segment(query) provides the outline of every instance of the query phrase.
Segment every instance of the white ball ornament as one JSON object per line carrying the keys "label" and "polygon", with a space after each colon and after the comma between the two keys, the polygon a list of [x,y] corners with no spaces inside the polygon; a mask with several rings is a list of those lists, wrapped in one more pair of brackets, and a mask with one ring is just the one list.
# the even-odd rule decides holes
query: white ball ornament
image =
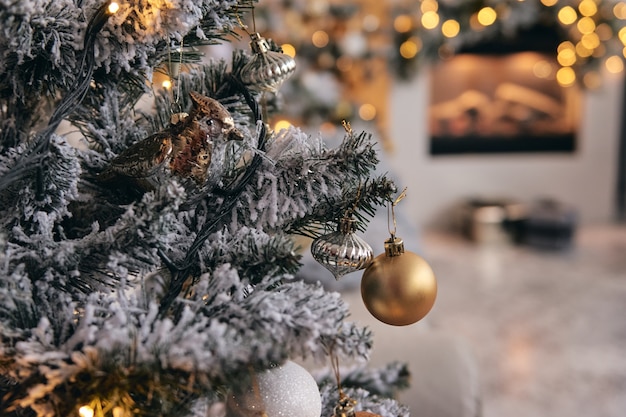
{"label": "white ball ornament", "polygon": [[278,365],[255,375],[258,391],[252,386],[238,388],[236,392],[229,394],[226,405],[226,417],[259,417],[264,412],[267,417],[320,417],[322,405],[319,389],[314,379],[308,371],[292,361],[288,361],[282,365]]}

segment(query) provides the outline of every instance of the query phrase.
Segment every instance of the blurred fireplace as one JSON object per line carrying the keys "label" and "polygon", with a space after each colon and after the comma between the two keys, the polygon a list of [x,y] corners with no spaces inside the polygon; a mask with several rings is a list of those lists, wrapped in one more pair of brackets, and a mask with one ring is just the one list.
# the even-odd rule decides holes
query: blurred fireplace
{"label": "blurred fireplace", "polygon": [[495,53],[493,48],[489,48],[487,53],[481,50],[458,54],[434,66],[431,73],[432,87],[429,113],[430,153],[434,155],[468,153],[537,152],[573,152],[576,148],[576,135],[580,111],[580,91],[575,87],[561,87],[554,77],[558,68],[555,53],[538,50],[525,50],[510,52],[511,48],[503,48]]}

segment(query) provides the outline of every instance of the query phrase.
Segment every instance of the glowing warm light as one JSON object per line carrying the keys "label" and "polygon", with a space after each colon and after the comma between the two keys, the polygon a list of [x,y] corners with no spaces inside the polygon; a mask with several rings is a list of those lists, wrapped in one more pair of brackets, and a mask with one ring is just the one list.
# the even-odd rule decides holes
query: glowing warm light
{"label": "glowing warm light", "polygon": [[557,52],[560,52],[564,49],[574,49],[574,44],[569,41],[565,41],[561,42],[557,48],[556,47]]}
{"label": "glowing warm light", "polygon": [[577,20],[577,13],[575,9],[570,6],[566,6],[562,8],[559,11],[557,16],[560,22],[566,25],[569,25],[573,23]]}
{"label": "glowing warm light", "polygon": [[550,7],[555,5],[556,3],[557,5],[558,0],[541,0],[541,3],[545,6]]}
{"label": "glowing warm light", "polygon": [[171,80],[167,79],[162,82],[162,87],[167,90],[168,90],[172,88],[172,84]]}
{"label": "glowing warm light", "polygon": [[575,49],[575,47],[573,43],[569,41],[563,41],[565,42],[561,42],[557,48],[557,52],[560,52],[566,49],[576,50]]}
{"label": "glowing warm light", "polygon": [[600,42],[600,40],[597,34],[595,33],[590,33],[582,36],[580,43],[586,48],[590,50],[592,50],[599,46]]}
{"label": "glowing warm light", "polygon": [[563,49],[562,51],[558,53],[557,58],[557,60],[561,66],[572,66],[575,64],[576,60],[576,52],[570,49]]}
{"label": "glowing warm light", "polygon": [[113,417],[125,417],[125,411],[122,407],[116,406],[118,407],[114,407],[112,411],[113,415]]}
{"label": "glowing warm light", "polygon": [[108,11],[111,15],[112,14],[116,13],[119,9],[120,7],[118,3],[113,1],[113,2],[110,3],[108,7]]}
{"label": "glowing warm light", "polygon": [[576,45],[576,54],[581,57],[584,58],[591,56],[593,54],[593,50],[587,48],[582,42],[578,42]]}
{"label": "glowing warm light", "polygon": [[361,105],[358,112],[361,119],[367,121],[373,120],[376,116],[377,111],[375,107],[371,104],[365,104]]}
{"label": "glowing warm light", "polygon": [[624,27],[618,32],[618,36],[621,41],[625,46],[626,44],[626,27]]}
{"label": "glowing warm light", "polygon": [[296,51],[295,47],[291,44],[286,43],[281,45],[281,50],[282,48],[283,53],[293,58],[296,56]]}
{"label": "glowing warm light", "polygon": [[420,6],[420,9],[422,13],[433,12],[437,12],[438,10],[438,2],[435,0],[423,0]]}
{"label": "glowing warm light", "polygon": [[578,9],[582,16],[592,16],[596,14],[598,10],[597,7],[596,3],[592,0],[582,0],[578,6]]}
{"label": "glowing warm light", "polygon": [[319,31],[314,32],[312,36],[312,41],[313,45],[319,48],[322,48],[328,45],[329,41],[329,37],[328,33],[322,30],[317,30]]}
{"label": "glowing warm light", "polygon": [[594,32],[596,28],[596,25],[594,21],[591,17],[582,17],[577,23],[577,29],[583,34],[588,34]]}
{"label": "glowing warm light", "polygon": [[625,59],[626,57],[626,45],[623,49],[622,53]]}
{"label": "glowing warm light", "polygon": [[563,67],[558,70],[556,74],[556,78],[558,83],[562,86],[567,87],[565,86],[570,86],[574,84],[576,80],[576,76],[574,70],[570,67]]}
{"label": "glowing warm light", "polygon": [[533,65],[533,73],[536,77],[546,79],[552,75],[553,71],[553,65],[549,62],[545,60],[540,60]]}
{"label": "glowing warm light", "polygon": [[458,35],[460,31],[460,24],[456,20],[450,19],[451,20],[446,20],[442,25],[441,31],[442,30],[443,35],[449,38],[452,38]]}
{"label": "glowing warm light", "polygon": [[584,75],[583,79],[583,83],[587,89],[596,89],[600,87],[602,83],[602,79],[599,73],[595,71],[589,71]]}
{"label": "glowing warm light", "polygon": [[624,69],[624,64],[622,60],[623,59],[618,56],[615,55],[610,57],[605,61],[605,67],[607,68],[608,72],[615,74],[621,73]]}
{"label": "glowing warm light", "polygon": [[613,8],[613,13],[614,15],[617,19],[626,20],[626,2],[621,1],[623,2],[618,2]]}
{"label": "glowing warm light", "polygon": [[80,417],[93,417],[94,415],[94,409],[89,406],[86,405],[79,408],[78,412]]}
{"label": "glowing warm light", "polygon": [[406,59],[410,59],[415,57],[420,50],[422,46],[421,39],[413,37],[406,41],[401,44],[399,50],[401,56]]}
{"label": "glowing warm light", "polygon": [[397,32],[404,33],[409,32],[412,28],[413,25],[411,16],[406,15],[398,15],[394,20],[393,24],[394,28]]}
{"label": "glowing warm light", "polygon": [[280,120],[276,122],[274,126],[274,131],[278,132],[278,131],[289,128],[289,127],[293,125],[288,121],[286,120]]}
{"label": "glowing warm light", "polygon": [[477,17],[479,23],[484,26],[488,26],[492,24],[496,21],[497,15],[496,10],[490,7],[484,7],[478,12]]}
{"label": "glowing warm light", "polygon": [[437,27],[439,23],[439,15],[434,11],[428,11],[422,15],[421,22],[423,27],[427,29],[433,29]]}

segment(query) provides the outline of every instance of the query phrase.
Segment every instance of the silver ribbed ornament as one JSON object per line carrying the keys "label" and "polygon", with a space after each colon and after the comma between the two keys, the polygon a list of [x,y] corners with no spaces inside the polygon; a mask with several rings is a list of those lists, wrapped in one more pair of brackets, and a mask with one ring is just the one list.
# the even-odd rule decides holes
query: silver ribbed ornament
{"label": "silver ribbed ornament", "polygon": [[277,92],[283,82],[287,79],[295,72],[296,64],[294,58],[284,53],[271,50],[267,41],[257,33],[250,34],[251,38],[250,46],[254,54],[246,65],[241,69],[241,79],[249,88],[260,91]]}
{"label": "silver ribbed ornament", "polygon": [[356,230],[356,220],[349,218],[343,218],[339,223],[337,231],[314,239],[311,245],[311,253],[314,259],[331,272],[337,280],[349,273],[364,269],[372,262],[374,256],[373,251],[370,245],[354,233]]}

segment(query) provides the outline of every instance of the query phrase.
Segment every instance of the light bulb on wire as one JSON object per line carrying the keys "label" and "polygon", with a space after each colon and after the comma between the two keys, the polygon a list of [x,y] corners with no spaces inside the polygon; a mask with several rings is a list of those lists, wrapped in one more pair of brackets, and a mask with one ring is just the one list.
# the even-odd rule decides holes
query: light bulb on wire
{"label": "light bulb on wire", "polygon": [[114,1],[110,2],[107,11],[108,9],[109,14],[114,14],[118,11],[120,7],[118,3]]}
{"label": "light bulb on wire", "polygon": [[94,410],[91,406],[87,405],[80,407],[78,411],[80,417],[93,417],[94,415]]}

